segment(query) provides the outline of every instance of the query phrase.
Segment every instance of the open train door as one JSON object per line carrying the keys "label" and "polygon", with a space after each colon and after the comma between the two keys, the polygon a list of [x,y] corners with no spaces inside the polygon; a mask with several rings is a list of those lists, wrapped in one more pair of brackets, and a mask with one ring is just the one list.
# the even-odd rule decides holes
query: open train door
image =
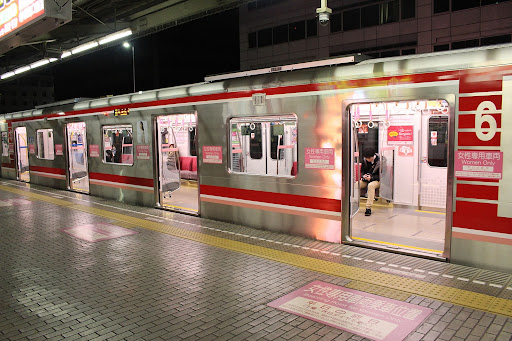
{"label": "open train door", "polygon": [[360,206],[359,202],[360,190],[359,186],[360,170],[361,163],[360,162],[360,157],[358,147],[357,131],[358,127],[356,126],[360,123],[351,120],[352,124],[351,131],[352,129],[351,144],[351,159],[350,163],[352,167],[353,176],[352,176],[350,200],[350,214],[351,218],[358,213]]}
{"label": "open train door", "polygon": [[73,122],[66,125],[67,148],[68,152],[67,158],[68,164],[68,180],[69,178],[68,188],[71,190],[85,193],[89,193],[89,179],[87,154],[86,126],[85,122]]}
{"label": "open train door", "polygon": [[16,167],[17,179],[24,182],[30,182],[29,159],[29,152],[28,148],[26,127],[19,127],[14,129],[15,135],[15,149]]}
{"label": "open train door", "polygon": [[158,180],[158,191],[157,206],[163,208],[183,213],[199,215],[199,197],[197,163],[197,137],[196,114],[176,114],[174,115],[164,115],[156,117],[156,130],[155,139],[156,137]]}

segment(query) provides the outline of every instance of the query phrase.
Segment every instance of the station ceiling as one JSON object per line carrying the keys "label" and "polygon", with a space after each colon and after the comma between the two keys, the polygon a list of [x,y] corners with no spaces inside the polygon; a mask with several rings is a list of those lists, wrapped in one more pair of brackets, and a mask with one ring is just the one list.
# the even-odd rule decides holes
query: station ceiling
{"label": "station ceiling", "polygon": [[63,51],[71,49],[77,46],[127,28],[131,28],[134,34],[127,39],[138,38],[144,36],[206,16],[234,8],[255,0],[116,0],[67,0],[72,2],[72,20],[65,24],[47,33],[44,33],[24,42],[19,46],[9,50],[0,42],[0,51],[4,51],[0,56],[0,74],[45,58],[59,58]]}

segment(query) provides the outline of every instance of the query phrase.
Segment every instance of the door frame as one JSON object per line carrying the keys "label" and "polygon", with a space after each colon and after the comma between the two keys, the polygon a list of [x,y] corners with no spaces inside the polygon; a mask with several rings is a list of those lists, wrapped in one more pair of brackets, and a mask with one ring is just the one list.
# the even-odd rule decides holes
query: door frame
{"label": "door frame", "polygon": [[[16,180],[19,181],[23,182],[30,183],[30,164],[28,136],[27,127],[25,126],[20,126],[18,127],[14,127],[13,130],[14,136],[15,158],[15,162]],[[18,135],[17,130],[21,128],[24,128],[26,137],[27,158],[29,169],[29,180],[25,181],[21,179],[21,170],[19,166],[20,155],[19,150]]]}
{"label": "door frame", "polygon": [[[88,153],[87,130],[87,123],[84,121],[77,121],[73,122],[64,122],[64,133],[66,145],[66,172],[67,190],[75,192],[85,194],[90,194],[90,180],[89,176],[88,157]],[[86,166],[88,179],[89,183],[88,185],[89,189],[88,191],[80,191],[72,188],[71,183],[72,185],[71,173],[70,168],[71,164],[70,155],[71,150],[70,149],[70,144],[68,132],[68,125],[74,123],[85,123],[85,129],[84,144],[85,142],[84,150]]]}
{"label": "door frame", "polygon": [[[353,176],[353,166],[350,158],[352,127],[352,120],[348,109],[351,104],[365,104],[379,102],[389,102],[439,99],[448,102],[450,113],[448,123],[448,140],[449,146],[447,152],[447,184],[444,249],[441,256],[448,261],[451,257],[451,245],[453,222],[453,212],[455,195],[454,178],[455,131],[456,101],[456,95],[452,93],[445,93],[441,92],[433,94],[422,89],[418,91],[412,96],[405,96],[373,97],[369,96],[362,99],[349,99],[343,100],[341,104],[342,126],[342,192],[341,209],[342,213],[341,222],[341,240],[343,244],[348,244],[362,246],[362,244],[355,241],[352,237],[350,202],[350,194],[351,180]],[[370,246],[364,243],[364,246],[391,252],[420,256],[430,258],[422,253],[417,253],[409,249],[389,249],[377,244]]]}

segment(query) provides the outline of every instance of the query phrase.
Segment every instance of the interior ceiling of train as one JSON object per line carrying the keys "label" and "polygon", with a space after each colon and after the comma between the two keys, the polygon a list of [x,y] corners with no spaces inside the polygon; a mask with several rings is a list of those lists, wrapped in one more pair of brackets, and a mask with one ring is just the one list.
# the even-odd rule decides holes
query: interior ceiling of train
{"label": "interior ceiling of train", "polygon": [[4,73],[45,58],[60,58],[63,52],[121,30],[131,28],[133,34],[126,39],[132,39],[148,35],[196,19],[240,6],[254,0],[122,0],[45,0],[45,2],[52,1],[62,6],[68,1],[72,1],[71,6],[71,21],[48,32],[33,35],[28,39],[22,39],[17,46],[13,46],[4,40],[0,41],[0,73]]}

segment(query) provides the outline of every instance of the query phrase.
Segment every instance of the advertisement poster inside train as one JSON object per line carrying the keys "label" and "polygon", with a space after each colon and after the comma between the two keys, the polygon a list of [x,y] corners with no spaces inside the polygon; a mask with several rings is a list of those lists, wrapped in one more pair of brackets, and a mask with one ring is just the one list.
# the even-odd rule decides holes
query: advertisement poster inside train
{"label": "advertisement poster inside train", "polygon": [[470,178],[493,179],[502,179],[503,167],[503,152],[486,150],[458,150],[455,154],[455,176],[459,178]]}
{"label": "advertisement poster inside train", "polygon": [[374,340],[391,341],[403,340],[421,324],[431,313],[432,309],[364,292],[319,281],[315,281],[278,299],[269,303],[269,306],[300,316]]}
{"label": "advertisement poster inside train", "polygon": [[335,165],[334,148],[305,148],[305,168],[312,169],[316,169],[335,170]]}
{"label": "advertisement poster inside train", "polygon": [[387,129],[387,141],[388,145],[414,145],[414,138],[413,140],[414,133],[414,126],[410,125],[402,125],[400,126],[389,126]]}

